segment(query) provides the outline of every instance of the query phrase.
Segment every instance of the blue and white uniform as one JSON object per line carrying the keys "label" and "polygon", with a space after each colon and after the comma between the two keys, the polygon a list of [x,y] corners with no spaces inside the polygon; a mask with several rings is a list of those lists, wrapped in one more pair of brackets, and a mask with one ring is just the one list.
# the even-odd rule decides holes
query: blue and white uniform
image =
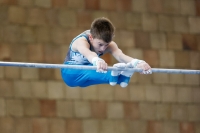
{"label": "blue and white uniform", "polygon": [[[86,70],[74,69],[70,69],[62,68],[61,70],[61,74],[64,81],[68,86],[73,87],[78,87],[76,86],[82,87],[86,87],[91,85],[100,84],[109,84],[110,73],[109,71],[106,73],[99,73],[95,71],[97,70]],[[69,47],[69,50],[65,59],[64,64],[73,65],[87,65],[91,66],[92,65],[83,55],[78,52],[73,51],[72,48],[73,42],[77,39],[81,37],[85,37],[90,45],[89,37],[90,31],[88,30],[79,35],[73,39]],[[100,54],[99,56],[101,56]]]}
{"label": "blue and white uniform", "polygon": [[[109,84],[113,82],[113,81],[120,85],[121,82],[125,82],[128,84],[130,77],[127,77],[123,75],[111,76],[111,71],[107,71],[107,73],[100,73],[95,71],[97,70],[90,70],[72,69],[62,68],[61,70],[61,74],[64,81],[68,86],[73,87],[86,87],[91,85],[104,84]],[[73,42],[77,39],[81,37],[85,37],[90,45],[89,37],[90,31],[88,30],[79,35],[73,39],[69,47],[69,50],[65,59],[64,64],[71,65],[87,65],[91,66],[94,65],[90,63],[83,55],[78,52],[73,51],[72,48]],[[99,57],[101,56],[100,54]]]}

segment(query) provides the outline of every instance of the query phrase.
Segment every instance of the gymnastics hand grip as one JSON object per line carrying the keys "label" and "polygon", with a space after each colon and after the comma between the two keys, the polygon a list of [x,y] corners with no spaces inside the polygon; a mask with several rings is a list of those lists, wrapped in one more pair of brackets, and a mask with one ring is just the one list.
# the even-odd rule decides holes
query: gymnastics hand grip
{"label": "gymnastics hand grip", "polygon": [[94,57],[92,60],[92,62],[93,66],[97,66],[97,70],[96,71],[101,73],[105,73],[108,72],[100,68],[100,65],[99,67],[100,62],[101,62],[105,63],[106,62],[102,59],[98,57]]}
{"label": "gymnastics hand grip", "polygon": [[[130,62],[126,64],[128,65],[128,66],[132,68],[143,68],[143,66],[147,64],[144,60],[134,59]],[[143,70],[142,73],[143,74],[152,74],[152,71],[150,70],[146,70],[148,71]],[[140,63],[141,63],[141,64],[140,65]]]}

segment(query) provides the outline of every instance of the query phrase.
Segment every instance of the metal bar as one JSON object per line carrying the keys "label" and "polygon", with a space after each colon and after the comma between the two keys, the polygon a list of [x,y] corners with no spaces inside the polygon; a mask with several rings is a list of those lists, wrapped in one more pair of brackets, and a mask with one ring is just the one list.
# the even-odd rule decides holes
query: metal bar
{"label": "metal bar", "polygon": [[[74,69],[91,70],[96,70],[96,66],[92,66],[78,65],[73,65],[59,64],[55,64],[39,63],[34,63],[18,62],[0,62],[0,66],[4,66],[19,67],[37,68],[63,68]],[[181,69],[166,69],[156,68],[152,68],[152,72],[155,73],[165,73],[182,74],[200,74],[200,70]],[[132,71],[137,72],[142,72],[142,69],[134,68],[129,68],[123,69],[112,67],[109,66],[108,68],[108,72],[110,70],[129,71],[134,72]]]}

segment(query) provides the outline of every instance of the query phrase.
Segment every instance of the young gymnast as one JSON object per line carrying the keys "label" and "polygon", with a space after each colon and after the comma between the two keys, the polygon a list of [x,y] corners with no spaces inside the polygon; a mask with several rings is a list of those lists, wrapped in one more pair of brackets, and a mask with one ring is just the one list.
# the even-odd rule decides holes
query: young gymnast
{"label": "young gymnast", "polygon": [[130,79],[134,72],[120,71],[107,71],[107,64],[104,60],[99,57],[107,53],[112,54],[119,63],[113,65],[113,67],[121,68],[125,69],[126,68],[139,68],[143,69],[142,74],[151,74],[151,68],[145,61],[133,58],[129,56],[124,54],[118,47],[116,43],[113,40],[115,28],[109,19],[103,17],[95,19],[92,23],[90,30],[85,31],[73,39],[70,45],[67,55],[65,59],[64,64],[71,65],[80,65],[97,66],[97,70],[87,70],[73,69],[73,70],[65,68],[61,69],[61,73],[63,80],[68,86],[73,87],[86,87],[92,85],[105,84],[109,84],[113,86],[118,84],[122,87],[126,87],[128,84]]}

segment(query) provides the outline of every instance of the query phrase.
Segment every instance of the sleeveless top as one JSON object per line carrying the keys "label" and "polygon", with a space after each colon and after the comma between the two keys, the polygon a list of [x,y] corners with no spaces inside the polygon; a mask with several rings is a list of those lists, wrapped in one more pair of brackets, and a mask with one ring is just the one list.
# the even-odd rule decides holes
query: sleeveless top
{"label": "sleeveless top", "polygon": [[[91,48],[91,44],[89,40],[89,38],[90,30],[88,30],[84,31],[84,32],[80,34],[72,40],[71,45],[70,43],[69,49],[64,62],[65,64],[78,65],[90,65],[88,64],[93,65],[87,60],[88,59],[84,57],[81,53],[73,51],[72,48],[73,42],[77,39],[81,37],[85,37],[90,45],[90,50]],[[97,55],[99,56],[103,55],[101,54],[102,55]]]}

